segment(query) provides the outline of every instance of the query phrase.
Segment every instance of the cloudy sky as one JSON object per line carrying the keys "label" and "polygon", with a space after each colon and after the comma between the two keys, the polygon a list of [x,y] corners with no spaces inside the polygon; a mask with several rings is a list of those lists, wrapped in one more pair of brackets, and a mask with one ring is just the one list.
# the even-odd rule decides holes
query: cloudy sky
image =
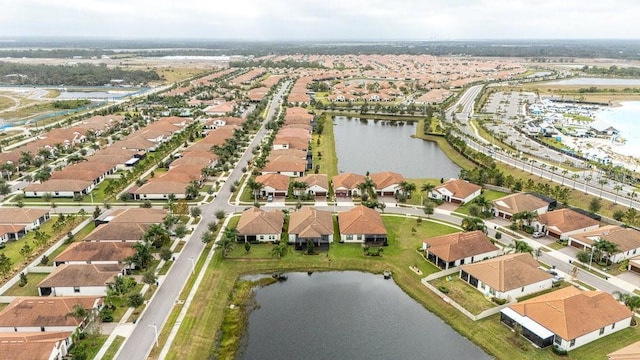
{"label": "cloudy sky", "polygon": [[604,38],[640,39],[640,29],[636,21],[640,14],[640,1],[634,0],[354,0],[0,0],[0,37],[39,36],[72,36],[114,38],[177,38],[271,40],[441,40],[464,39],[579,39]]}

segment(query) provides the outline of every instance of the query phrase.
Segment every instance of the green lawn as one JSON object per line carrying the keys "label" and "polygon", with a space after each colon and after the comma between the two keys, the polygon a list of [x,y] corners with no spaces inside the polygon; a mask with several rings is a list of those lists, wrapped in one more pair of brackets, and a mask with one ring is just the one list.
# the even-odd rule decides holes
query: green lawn
{"label": "green lawn", "polygon": [[6,292],[2,295],[9,296],[39,296],[37,286],[40,282],[46,278],[50,274],[42,273],[28,273],[27,276],[28,282],[26,286],[20,287],[18,283],[13,286]]}
{"label": "green lawn", "polygon": [[[475,315],[479,314],[483,311],[496,306],[496,304],[492,302],[479,291],[464,281],[459,278],[457,273],[447,277],[443,277],[430,281],[431,284],[437,288],[444,287],[448,289],[449,291],[446,295],[470,312]],[[448,280],[450,277],[451,281]]]}
{"label": "green lawn", "polygon": [[102,358],[102,360],[109,360],[113,359],[120,347],[123,343],[125,339],[125,337],[121,336],[116,336],[106,352]]}
{"label": "green lawn", "polygon": [[[311,149],[313,156],[313,170],[319,165],[319,169],[318,173],[328,175],[329,179],[338,174],[338,160],[335,148],[335,141],[332,117],[328,115],[320,115],[325,117],[323,131],[321,135],[315,134],[312,136]],[[322,154],[321,159],[318,155],[319,151]],[[318,139],[320,143],[318,146]]]}

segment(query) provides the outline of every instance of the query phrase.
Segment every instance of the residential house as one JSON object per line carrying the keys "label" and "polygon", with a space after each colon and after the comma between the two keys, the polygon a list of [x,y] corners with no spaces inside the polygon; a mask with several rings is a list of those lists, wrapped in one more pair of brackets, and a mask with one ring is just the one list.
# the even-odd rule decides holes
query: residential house
{"label": "residential house", "polygon": [[236,105],[235,101],[231,101],[229,102],[224,102],[219,104],[213,105],[206,107],[203,111],[206,115],[211,116],[222,116],[227,115],[235,111]]}
{"label": "residential house", "polygon": [[125,260],[135,255],[136,251],[133,247],[133,243],[121,242],[75,242],[68,247],[53,260],[54,266],[59,266],[65,264],[73,264],[77,265],[86,264],[114,264],[124,266]]}
{"label": "residential house", "polygon": [[428,193],[428,197],[430,198],[458,204],[465,204],[473,200],[481,194],[482,187],[461,179],[451,179],[436,187]]}
{"label": "residential house", "polygon": [[59,266],[37,285],[39,296],[65,296],[84,295],[107,296],[108,283],[113,283],[116,276],[121,276],[124,269],[124,265],[116,264],[86,264],[82,265],[68,264],[64,264]]}
{"label": "residential house", "polygon": [[589,232],[598,229],[599,225],[599,221],[570,209],[565,208],[544,213],[539,215],[537,220],[533,224],[534,228],[538,231],[545,233],[555,238],[565,240],[570,236],[576,234]]}
{"label": "residential house", "polygon": [[255,182],[262,184],[261,196],[266,197],[266,196],[279,197],[286,197],[288,193],[290,179],[287,175],[277,174],[272,173],[270,174],[260,175],[255,178]]}
{"label": "residential house", "polygon": [[[308,187],[303,191],[307,194],[314,196],[328,197],[329,191],[329,187],[328,178],[326,174],[308,174],[298,179],[299,182],[305,183]],[[294,192],[296,191],[294,188]]]}
{"label": "residential house", "polygon": [[17,240],[26,234],[27,232],[37,228],[49,219],[50,215],[50,210],[46,209],[32,208],[0,208],[0,242],[4,242],[12,240]]}
{"label": "residential house", "polygon": [[539,215],[547,212],[549,208],[550,203],[530,193],[513,193],[493,201],[495,216],[510,219],[515,214],[522,212],[535,212]]}
{"label": "residential house", "polygon": [[374,245],[387,245],[387,231],[380,215],[378,212],[362,205],[359,205],[347,211],[342,212],[338,214],[338,220],[340,231],[340,242],[355,243],[362,243]]}
{"label": "residential house", "polygon": [[524,253],[515,253],[501,256],[470,264],[460,266],[459,277],[466,282],[487,296],[491,296],[512,301],[519,298],[551,288],[553,276],[545,271],[539,268],[539,264],[530,254]]}
{"label": "residential house", "polygon": [[307,159],[300,159],[298,156],[282,155],[268,161],[265,165],[261,170],[261,174],[280,174],[285,175],[289,177],[297,177],[304,176],[305,172],[307,169]]}
{"label": "residential house", "polygon": [[0,312],[0,333],[13,333],[18,332],[22,333],[45,332],[73,332],[78,328],[83,328],[85,319],[78,319],[69,315],[77,304],[85,309],[93,311],[97,311],[103,306],[103,298],[94,296],[74,296],[72,297],[17,297]]}
{"label": "residential house", "polygon": [[345,197],[360,196],[360,190],[358,189],[358,185],[365,182],[366,180],[365,176],[357,174],[351,173],[343,173],[332,177],[332,184],[334,193],[336,197]]}
{"label": "residential house", "polygon": [[305,248],[308,241],[312,241],[316,247],[325,247],[333,241],[334,230],[333,223],[333,216],[331,211],[325,211],[316,209],[312,207],[302,207],[300,210],[290,213],[289,227],[288,231],[289,235],[289,243],[294,243],[297,249]]}
{"label": "residential house", "polygon": [[70,347],[73,343],[72,336],[72,332],[50,332],[44,333],[40,332],[26,333],[0,333],[0,356],[5,359],[18,360],[61,360],[65,358],[68,353]]}
{"label": "residential house", "polygon": [[396,193],[400,191],[400,183],[405,181],[404,177],[401,174],[393,172],[387,171],[385,172],[373,173],[369,176],[372,181],[375,185],[375,189],[376,193],[380,196],[395,196]]}
{"label": "residential house", "polygon": [[498,256],[500,255],[501,251],[499,247],[495,246],[480,229],[475,231],[454,233],[435,237],[424,240],[422,248],[427,259],[439,267],[446,270],[450,268],[472,263]]}
{"label": "residential house", "polygon": [[[614,254],[609,254],[608,260],[613,263],[617,263],[626,259],[630,259],[640,255],[640,231],[630,228],[613,225],[607,225],[590,231],[573,234],[568,237],[568,244],[574,247],[590,252],[596,243],[601,240],[606,240],[617,245],[619,251]],[[631,260],[631,269],[636,271],[636,267]]]}
{"label": "residential house", "polygon": [[259,208],[253,207],[243,212],[236,228],[238,232],[238,242],[277,242],[280,240],[284,223],[284,213],[280,210],[275,209],[268,211],[263,210]]}
{"label": "residential house", "polygon": [[518,323],[522,329],[522,335],[540,348],[555,345],[563,350],[572,350],[630,326],[633,314],[628,308],[616,300],[609,294],[602,291],[582,291],[574,287],[570,286],[510,306],[501,310],[501,322],[512,328]]}

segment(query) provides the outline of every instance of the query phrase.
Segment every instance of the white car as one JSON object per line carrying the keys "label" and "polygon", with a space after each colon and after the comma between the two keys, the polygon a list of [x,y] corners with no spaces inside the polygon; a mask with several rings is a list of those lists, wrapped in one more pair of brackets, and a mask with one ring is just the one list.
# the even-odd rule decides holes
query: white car
{"label": "white car", "polygon": [[537,232],[533,232],[532,237],[535,238],[541,238],[545,236],[546,235],[542,232],[536,231]]}

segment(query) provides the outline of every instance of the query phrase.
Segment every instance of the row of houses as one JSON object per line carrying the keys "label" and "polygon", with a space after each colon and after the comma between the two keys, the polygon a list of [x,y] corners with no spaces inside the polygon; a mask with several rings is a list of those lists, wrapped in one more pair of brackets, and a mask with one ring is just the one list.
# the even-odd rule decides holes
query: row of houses
{"label": "row of houses", "polygon": [[19,297],[15,299],[0,311],[0,355],[3,359],[22,360],[61,360],[67,356],[74,339],[73,335],[86,327],[89,316],[80,318],[69,315],[78,307],[97,314],[103,306],[104,301],[103,297],[83,296],[48,298],[34,297]]}
{"label": "row of houses", "polygon": [[[325,247],[334,241],[334,233],[333,212],[321,210],[310,207],[303,207],[299,210],[289,214],[288,243],[293,244],[299,249],[305,247],[310,240],[317,247]],[[338,214],[338,222],[340,237],[339,241],[347,243],[359,243],[373,245],[386,245],[387,239],[387,232],[380,215],[377,211],[361,205]],[[280,242],[286,215],[280,210],[265,210],[253,207],[248,209],[243,212],[237,226],[238,242]]]}
{"label": "row of houses", "polygon": [[114,282],[116,277],[124,275],[136,266],[126,261],[136,253],[134,246],[136,242],[141,241],[148,228],[153,224],[162,223],[167,214],[167,210],[148,208],[113,209],[95,220],[96,227],[85,237],[84,241],[71,243],[66,249],[53,259],[55,269],[37,285],[39,296],[76,296],[81,295],[106,296],[109,284]]}
{"label": "row of houses", "polygon": [[23,190],[25,197],[41,197],[47,194],[53,197],[72,197],[88,195],[100,182],[120,170],[125,170],[133,166],[149,152],[155,151],[158,146],[168,141],[176,134],[184,130],[192,121],[191,119],[176,117],[164,117],[137,131],[123,139],[115,142],[103,149],[98,150],[84,161],[66,167],[61,170],[53,172],[48,180],[27,185]]}
{"label": "row of houses", "polygon": [[25,236],[27,232],[36,229],[46,222],[50,217],[50,212],[48,209],[30,208],[0,208],[0,243],[17,240]]}

